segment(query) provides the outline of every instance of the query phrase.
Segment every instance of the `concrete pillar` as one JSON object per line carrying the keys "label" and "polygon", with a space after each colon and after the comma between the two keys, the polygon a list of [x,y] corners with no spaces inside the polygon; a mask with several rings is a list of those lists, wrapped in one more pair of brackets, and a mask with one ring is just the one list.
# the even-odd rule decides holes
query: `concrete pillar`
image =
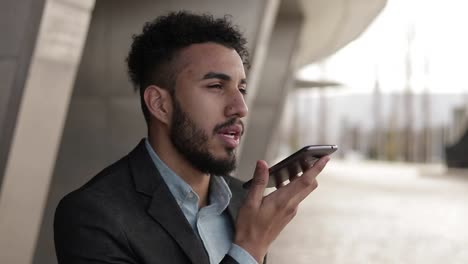
{"label": "concrete pillar", "polygon": [[95,1],[69,0],[50,0],[45,2],[45,6],[40,24],[38,37],[35,43],[13,135],[0,196],[0,263],[18,264],[31,263],[40,227],[53,169],[75,76],[81,56],[81,52],[87,32],[90,14]]}
{"label": "concrete pillar", "polygon": [[300,13],[293,12],[284,14],[280,12],[276,20],[270,42],[266,58],[259,82],[257,94],[250,109],[246,135],[244,135],[244,142],[240,159],[240,165],[236,176],[241,179],[246,180],[251,178],[255,167],[256,160],[261,159],[265,159],[270,163],[275,157],[276,149],[275,142],[273,140],[276,136],[281,118],[287,95],[293,84],[295,69],[295,57],[299,38],[299,34],[302,26],[303,18]]}
{"label": "concrete pillar", "polygon": [[0,143],[0,186],[1,188],[8,154],[10,149],[12,136],[20,103],[24,85],[25,84],[30,62],[34,47],[44,4],[43,0],[7,0],[2,2],[2,8],[0,11],[0,32],[2,32],[2,39],[0,42]]}

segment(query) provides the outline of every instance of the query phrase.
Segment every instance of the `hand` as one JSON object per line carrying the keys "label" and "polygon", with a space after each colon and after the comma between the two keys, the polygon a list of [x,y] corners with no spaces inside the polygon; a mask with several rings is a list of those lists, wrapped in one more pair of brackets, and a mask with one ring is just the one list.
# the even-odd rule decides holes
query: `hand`
{"label": "hand", "polygon": [[263,195],[268,182],[268,166],[265,161],[258,161],[256,167],[252,184],[243,205],[240,209],[236,223],[236,233],[234,243],[240,246],[248,252],[261,264],[270,245],[284,228],[292,219],[296,214],[299,203],[305,199],[318,185],[316,179],[317,175],[321,172],[329,160],[329,156],[325,156],[317,161],[312,167],[305,169],[301,177],[292,177],[289,184],[284,186],[279,185],[277,190],[264,197]]}

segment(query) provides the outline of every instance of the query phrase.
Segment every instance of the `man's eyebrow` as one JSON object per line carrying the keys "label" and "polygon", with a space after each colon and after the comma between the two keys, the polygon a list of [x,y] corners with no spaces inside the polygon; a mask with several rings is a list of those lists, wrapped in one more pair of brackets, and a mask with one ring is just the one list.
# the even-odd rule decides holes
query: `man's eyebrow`
{"label": "man's eyebrow", "polygon": [[[220,79],[226,81],[230,81],[232,78],[228,75],[224,73],[214,72],[208,72],[208,73],[204,75],[202,79],[204,80],[209,79]],[[247,80],[244,78],[245,79],[241,79],[241,84],[247,84]]]}
{"label": "man's eyebrow", "polygon": [[204,80],[207,79],[219,79],[227,81],[230,81],[231,79],[232,78],[228,75],[223,73],[215,72],[208,72],[208,73],[204,75],[202,79]]}

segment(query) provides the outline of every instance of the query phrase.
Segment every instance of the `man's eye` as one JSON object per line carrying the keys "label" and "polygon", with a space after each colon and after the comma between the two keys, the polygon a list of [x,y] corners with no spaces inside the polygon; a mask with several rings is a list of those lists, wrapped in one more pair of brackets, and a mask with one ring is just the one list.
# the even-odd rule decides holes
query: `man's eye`
{"label": "man's eye", "polygon": [[239,88],[239,92],[240,91],[242,95],[247,95],[247,89],[245,88]]}
{"label": "man's eye", "polygon": [[220,84],[214,84],[212,85],[207,86],[210,88],[221,89],[222,89],[222,85]]}

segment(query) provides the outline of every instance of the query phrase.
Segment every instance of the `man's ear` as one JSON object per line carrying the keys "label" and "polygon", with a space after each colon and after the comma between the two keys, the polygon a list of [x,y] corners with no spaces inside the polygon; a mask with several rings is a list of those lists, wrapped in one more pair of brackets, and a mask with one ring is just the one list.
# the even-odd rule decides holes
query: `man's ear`
{"label": "man's ear", "polygon": [[144,94],[144,100],[147,107],[150,113],[153,117],[157,119],[161,122],[168,125],[171,119],[172,103],[171,96],[167,90],[155,85],[150,85],[145,89]]}

